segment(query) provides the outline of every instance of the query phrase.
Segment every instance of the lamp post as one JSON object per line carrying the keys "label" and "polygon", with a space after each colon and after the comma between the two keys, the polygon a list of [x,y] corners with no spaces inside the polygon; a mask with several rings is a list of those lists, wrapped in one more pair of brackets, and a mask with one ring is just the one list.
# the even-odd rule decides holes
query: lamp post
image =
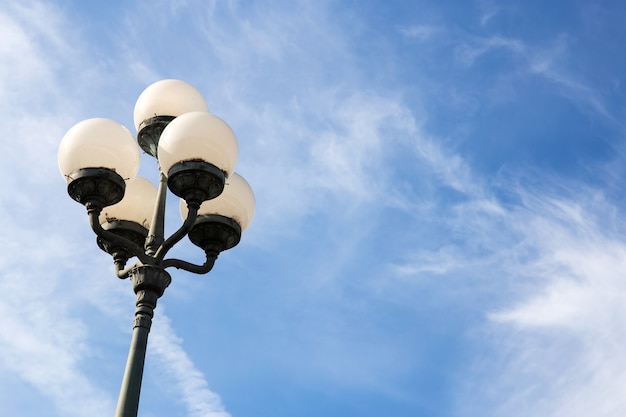
{"label": "lamp post", "polygon": [[[226,123],[210,113],[203,97],[193,86],[178,80],[163,80],[149,86],[140,96],[135,106],[134,119],[138,134],[136,143],[128,129],[112,120],[99,118],[85,120],[72,127],[61,140],[58,153],[59,167],[67,183],[67,189],[71,198],[85,206],[91,227],[97,237],[97,245],[112,256],[118,278],[130,278],[137,298],[132,338],[115,417],[137,416],[148,335],[157,301],[172,280],[167,268],[176,268],[203,275],[211,270],[220,252],[235,247],[254,216],[255,198],[247,182],[234,171],[238,156],[238,145],[234,134]],[[170,237],[163,236],[167,189],[181,199],[182,225]],[[184,260],[166,257],[169,250],[186,236],[205,253],[205,263],[198,265]],[[147,180],[137,175],[140,157],[139,147],[157,159],[159,171],[159,189]],[[131,266],[126,266],[130,258],[137,258]]]}

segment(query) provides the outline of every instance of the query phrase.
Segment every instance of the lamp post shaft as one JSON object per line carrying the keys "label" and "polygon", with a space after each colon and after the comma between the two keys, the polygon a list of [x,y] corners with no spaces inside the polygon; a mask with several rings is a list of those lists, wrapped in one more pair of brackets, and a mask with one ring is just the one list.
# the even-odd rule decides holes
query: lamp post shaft
{"label": "lamp post shaft", "polygon": [[136,294],[136,305],[133,334],[117,406],[115,417],[136,417],[138,412],[139,399],[149,333],[157,301],[171,281],[170,275],[163,268],[147,265],[135,267],[129,274]]}
{"label": "lamp post shaft", "polygon": [[153,255],[155,254],[162,243],[164,239],[164,222],[167,188],[167,177],[159,169],[159,185],[152,220],[145,247],[148,254]]}
{"label": "lamp post shaft", "polygon": [[146,352],[149,328],[138,326],[133,329],[133,335],[129,352],[124,376],[120,391],[115,417],[136,417],[138,412],[139,399]]}

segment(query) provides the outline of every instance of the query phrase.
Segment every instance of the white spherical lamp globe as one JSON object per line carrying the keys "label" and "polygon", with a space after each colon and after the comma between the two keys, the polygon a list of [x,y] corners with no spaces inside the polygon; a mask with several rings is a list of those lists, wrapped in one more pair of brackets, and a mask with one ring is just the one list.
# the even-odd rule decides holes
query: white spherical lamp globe
{"label": "white spherical lamp globe", "polygon": [[185,82],[174,79],[165,79],[152,84],[143,91],[137,100],[134,111],[134,123],[138,132],[140,129],[140,125],[146,120],[159,116],[167,116],[176,117],[188,112],[197,111],[208,112],[208,106],[203,96],[196,88]]}
{"label": "white spherical lamp globe", "polygon": [[237,162],[239,150],[237,140],[232,130],[222,119],[207,112],[190,112],[182,115],[173,120],[163,131],[158,144],[158,156],[159,164],[163,173],[167,174],[172,166],[177,163],[187,161],[202,161],[210,163],[224,172],[226,177],[233,173]]}
{"label": "white spherical lamp globe", "polygon": [[[237,173],[233,173],[226,181],[224,191],[217,197],[202,203],[198,212],[198,216],[215,214],[230,218],[239,224],[243,232],[248,228],[255,214],[256,203],[253,191],[247,181]],[[181,199],[180,206],[181,215],[184,220],[187,216],[188,210],[185,201]]]}
{"label": "white spherical lamp globe", "polygon": [[108,207],[105,207],[99,217],[100,224],[108,222],[119,221],[130,221],[138,224],[149,230],[157,195],[157,189],[151,182],[144,178],[138,176],[126,181],[126,190],[123,199],[118,203]]}
{"label": "white spherical lamp globe", "polygon": [[122,125],[112,120],[103,118],[91,118],[78,123],[69,130],[62,139],[58,151],[58,162],[60,170],[68,184],[72,179],[71,174],[80,169],[91,168],[104,168],[115,172],[124,179],[131,179],[138,173],[140,158],[139,149],[131,133]]}

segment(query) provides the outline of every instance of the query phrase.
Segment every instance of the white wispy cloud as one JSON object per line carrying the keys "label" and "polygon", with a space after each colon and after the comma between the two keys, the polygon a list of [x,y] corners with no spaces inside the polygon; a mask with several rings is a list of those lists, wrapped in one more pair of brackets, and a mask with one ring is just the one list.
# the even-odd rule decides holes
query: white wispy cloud
{"label": "white wispy cloud", "polygon": [[525,55],[526,51],[526,46],[521,40],[517,39],[500,36],[493,36],[489,37],[472,39],[474,40],[471,42],[461,42],[456,49],[456,56],[459,62],[464,65],[470,66],[474,64],[476,60],[489,53],[499,50],[503,50],[517,54]]}
{"label": "white wispy cloud", "polygon": [[552,39],[539,44],[530,43],[521,39],[506,37],[498,35],[485,37],[463,37],[456,41],[457,45],[455,53],[460,65],[471,66],[483,57],[501,51],[508,53],[513,57],[518,58],[521,65],[512,71],[518,73],[520,69],[531,75],[543,78],[555,86],[562,96],[570,100],[591,114],[598,115],[610,121],[615,121],[611,113],[606,106],[606,100],[600,91],[581,75],[571,71],[571,63],[576,61],[575,41],[566,34],[562,34]]}
{"label": "white wispy cloud", "polygon": [[[21,220],[3,210],[3,230],[13,236],[21,236],[25,241],[0,239],[3,249],[4,258],[1,263],[0,288],[4,296],[0,300],[0,312],[3,318],[0,328],[1,352],[0,369],[17,375],[51,400],[61,414],[79,416],[87,412],[95,416],[110,414],[113,410],[112,396],[102,390],[82,368],[90,355],[88,323],[76,315],[86,301],[76,290],[83,285],[88,286],[87,282],[79,282],[74,285],[64,280],[74,256],[82,252],[79,248],[59,235],[35,236],[10,223]],[[21,257],[27,252],[30,263],[22,262]]]}
{"label": "white wispy cloud", "polygon": [[111,414],[113,406],[111,397],[92,381],[83,368],[88,352],[89,329],[86,323],[74,315],[84,301],[81,297],[73,298],[71,288],[63,279],[73,262],[71,254],[81,254],[80,245],[51,228],[50,220],[57,205],[50,201],[52,192],[39,188],[41,184],[53,184],[57,174],[56,164],[49,159],[56,151],[53,135],[60,132],[66,113],[60,111],[55,119],[50,108],[43,112],[44,104],[57,91],[58,73],[63,61],[73,54],[61,35],[68,32],[63,16],[54,8],[38,1],[19,4],[6,4],[0,15],[2,36],[6,41],[0,49],[0,108],[7,118],[0,131],[5,144],[0,171],[5,180],[1,191],[0,222],[4,235],[0,240],[3,251],[0,285],[4,295],[0,300],[3,319],[0,331],[2,342],[2,370],[18,376],[50,400],[61,414],[79,416],[86,412],[94,416]]}
{"label": "white wispy cloud", "polygon": [[183,348],[183,341],[176,334],[169,319],[164,315],[163,311],[159,311],[159,318],[155,321],[151,332],[149,348],[149,354],[157,357],[163,368],[164,375],[173,382],[167,386],[175,386],[186,409],[189,416],[194,417],[227,417],[231,416],[225,410],[218,395],[210,390],[206,381],[201,371],[197,369]]}
{"label": "white wispy cloud", "polygon": [[500,9],[498,6],[490,5],[488,6],[490,7],[485,7],[480,18],[480,22],[481,26],[485,26],[500,13]]}
{"label": "white wispy cloud", "polygon": [[[452,236],[456,233],[466,234],[462,242],[449,244],[434,251],[415,251],[409,263],[396,265],[396,273],[405,290],[409,290],[412,277],[423,282],[430,274],[447,278],[456,274],[467,274],[467,279],[453,283],[474,288],[475,292],[485,285],[492,285],[495,291],[503,291],[497,307],[490,307],[485,313],[484,327],[479,336],[494,346],[484,357],[479,354],[467,381],[469,394],[460,401],[459,415],[500,415],[515,416],[538,415],[546,416],[583,415],[620,416],[626,404],[619,394],[626,382],[626,372],[621,365],[625,357],[620,347],[625,343],[626,312],[622,301],[626,293],[623,277],[626,244],[623,238],[624,223],[619,220],[619,208],[609,201],[599,190],[542,173],[541,185],[527,186],[513,177],[501,178],[492,190],[476,181],[470,171],[456,173],[461,181],[475,184],[468,189],[483,189],[482,193],[467,193],[471,200],[459,203],[455,216],[447,218]],[[509,202],[481,198],[494,192],[502,193],[497,187],[505,187]]]}
{"label": "white wispy cloud", "polygon": [[527,294],[513,306],[501,309],[490,315],[499,341],[503,343],[502,355],[510,355],[501,378],[496,379],[501,394],[510,399],[500,404],[500,408],[508,415],[582,416],[590,413],[603,416],[620,416],[626,403],[618,393],[626,383],[626,372],[621,365],[625,357],[620,347],[625,343],[626,313],[622,300],[626,292],[623,275],[626,244],[622,237],[623,223],[611,224],[605,220],[613,216],[615,207],[594,190],[582,188],[558,197],[534,196],[526,201],[525,213],[513,216],[512,222],[517,224],[526,244],[533,247],[534,256],[518,266],[519,275],[530,277],[537,283],[534,290]]}

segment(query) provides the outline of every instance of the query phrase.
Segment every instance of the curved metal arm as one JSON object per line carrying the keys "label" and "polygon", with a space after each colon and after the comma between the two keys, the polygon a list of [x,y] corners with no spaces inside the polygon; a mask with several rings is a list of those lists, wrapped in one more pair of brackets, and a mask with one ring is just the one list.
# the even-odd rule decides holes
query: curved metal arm
{"label": "curved metal arm", "polygon": [[160,246],[156,252],[155,256],[156,262],[162,261],[169,250],[178,242],[185,236],[187,235],[194,225],[197,217],[197,213],[200,205],[194,204],[188,204],[188,215],[184,222],[179,229],[175,232]]}
{"label": "curved metal arm", "polygon": [[192,273],[199,274],[204,274],[208,273],[212,269],[217,258],[217,254],[207,253],[207,257],[206,262],[202,265],[198,265],[188,262],[177,259],[168,259],[163,262],[163,268],[174,267],[178,269],[182,269]]}
{"label": "curved metal arm", "polygon": [[127,249],[142,262],[146,264],[152,264],[153,262],[152,258],[145,254],[144,249],[133,242],[123,237],[109,231],[103,229],[99,221],[99,216],[102,208],[92,206],[88,206],[87,209],[91,228],[98,237],[117,244]]}
{"label": "curved metal arm", "polygon": [[115,262],[115,272],[118,278],[123,279],[128,278],[130,275],[131,270],[137,267],[141,263],[137,262],[136,262],[132,265],[131,266],[124,269],[124,264],[117,262]]}

